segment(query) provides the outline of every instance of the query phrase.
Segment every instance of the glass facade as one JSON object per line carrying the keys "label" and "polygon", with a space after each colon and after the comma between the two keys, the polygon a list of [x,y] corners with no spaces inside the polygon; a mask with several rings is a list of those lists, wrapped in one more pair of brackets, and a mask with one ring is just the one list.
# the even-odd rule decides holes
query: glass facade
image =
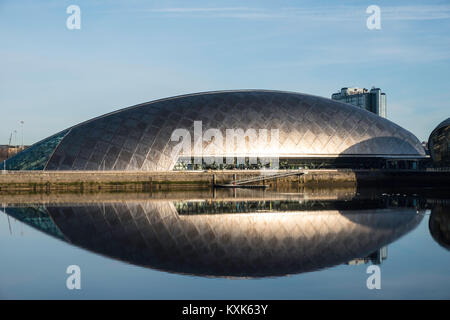
{"label": "glass facade", "polygon": [[44,206],[37,206],[33,207],[11,207],[5,208],[6,213],[11,216],[20,221],[49,235],[60,239],[65,241],[64,235],[60,231],[51,218],[48,213]]}
{"label": "glass facade", "polygon": [[55,149],[63,138],[70,131],[68,129],[61,132],[42,141],[35,144],[14,156],[6,161],[6,170],[44,170]]}
{"label": "glass facade", "polygon": [[249,157],[239,158],[235,157],[228,163],[220,157],[217,161],[209,156],[208,161],[202,159],[202,163],[195,163],[194,158],[180,157],[172,170],[179,171],[202,170],[251,170],[274,169],[287,170],[310,169],[397,169],[414,170],[423,168],[427,160],[375,157],[332,157],[310,158],[283,158],[277,159],[275,158],[264,161],[262,164],[258,158],[255,164]]}

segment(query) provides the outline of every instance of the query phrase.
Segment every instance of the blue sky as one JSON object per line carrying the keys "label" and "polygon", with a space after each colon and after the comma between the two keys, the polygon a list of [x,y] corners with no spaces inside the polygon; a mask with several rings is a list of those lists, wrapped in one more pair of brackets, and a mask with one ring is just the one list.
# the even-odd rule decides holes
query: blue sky
{"label": "blue sky", "polygon": [[[30,144],[84,120],[121,108],[159,98],[199,91],[256,88],[295,91],[328,97],[343,86],[380,87],[387,93],[388,118],[414,133],[421,140],[425,140],[437,124],[450,116],[450,3],[446,1],[170,1],[80,1],[18,1],[0,0],[0,109],[1,113],[0,144],[7,144],[11,131],[18,130],[17,140],[20,144],[20,120],[25,120],[25,143]],[[366,26],[366,8],[373,3],[381,8],[381,30],[369,30]],[[66,8],[73,3],[81,8],[81,30],[66,29]]]}

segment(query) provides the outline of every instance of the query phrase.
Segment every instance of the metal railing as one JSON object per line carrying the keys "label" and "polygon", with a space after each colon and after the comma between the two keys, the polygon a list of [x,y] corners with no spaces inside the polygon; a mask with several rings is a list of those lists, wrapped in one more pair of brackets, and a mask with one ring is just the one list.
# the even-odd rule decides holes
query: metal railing
{"label": "metal railing", "polygon": [[276,179],[295,175],[302,175],[307,173],[307,171],[301,171],[303,172],[298,171],[296,172],[290,172],[278,174],[275,174],[263,175],[251,178],[237,180],[233,180],[231,183],[223,185],[226,186],[233,186],[242,185],[254,182],[258,182],[268,180]]}

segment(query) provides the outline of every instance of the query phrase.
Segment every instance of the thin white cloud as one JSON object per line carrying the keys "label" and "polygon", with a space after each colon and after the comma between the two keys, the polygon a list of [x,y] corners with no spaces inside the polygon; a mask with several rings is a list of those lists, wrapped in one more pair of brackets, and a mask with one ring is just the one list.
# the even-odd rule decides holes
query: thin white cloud
{"label": "thin white cloud", "polygon": [[404,6],[382,7],[381,9],[384,19],[395,20],[427,20],[446,19],[450,19],[450,5],[424,5],[420,6]]}
{"label": "thin white cloud", "polygon": [[[301,8],[302,7],[290,7],[274,9],[262,8],[238,7],[205,7],[183,8],[161,8],[148,10],[149,12],[169,15],[180,16],[188,16],[192,17],[242,19],[262,19],[293,18],[306,20],[329,21],[356,20],[366,18],[365,7],[347,6],[331,6],[329,7]],[[450,5],[428,5],[414,6],[381,6],[382,19],[391,20],[414,20],[418,21],[425,20],[450,19]]]}
{"label": "thin white cloud", "polygon": [[[395,44],[391,42],[387,42],[377,47],[372,47],[369,42],[359,48],[349,51],[347,46],[341,46],[339,43],[335,44],[330,44],[326,47],[316,47],[317,51],[317,55],[307,55],[294,61],[287,61],[272,63],[266,63],[260,68],[271,68],[275,69],[280,68],[312,67],[337,65],[346,66],[351,65],[374,64],[399,63],[404,64],[418,64],[450,60],[450,52],[446,46],[439,47],[437,44],[430,44],[431,49],[423,46],[416,46],[404,44]],[[333,54],[323,54],[325,51]],[[372,50],[365,50],[368,46]]]}
{"label": "thin white cloud", "polygon": [[212,7],[214,8],[167,8],[153,9],[149,11],[153,12],[172,13],[183,13],[202,12],[206,12],[204,13],[213,12],[228,12],[233,11],[231,12],[240,11],[251,11],[255,10],[254,8],[238,7],[220,7],[216,8]]}

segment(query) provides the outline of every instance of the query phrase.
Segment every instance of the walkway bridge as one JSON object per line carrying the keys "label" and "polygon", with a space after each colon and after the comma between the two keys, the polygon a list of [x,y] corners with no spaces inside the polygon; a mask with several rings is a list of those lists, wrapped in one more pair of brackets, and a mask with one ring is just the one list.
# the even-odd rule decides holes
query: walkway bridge
{"label": "walkway bridge", "polygon": [[[238,180],[234,180],[227,184],[214,185],[214,187],[221,188],[267,188],[268,186],[264,184],[265,181],[270,180],[275,180],[281,178],[298,175],[297,176],[309,173],[305,171],[298,171],[294,172],[290,171],[291,172],[286,172],[274,174],[262,174],[258,176],[250,178],[242,179]],[[250,183],[257,183],[261,182],[262,180],[263,184],[254,184],[250,185]]]}

